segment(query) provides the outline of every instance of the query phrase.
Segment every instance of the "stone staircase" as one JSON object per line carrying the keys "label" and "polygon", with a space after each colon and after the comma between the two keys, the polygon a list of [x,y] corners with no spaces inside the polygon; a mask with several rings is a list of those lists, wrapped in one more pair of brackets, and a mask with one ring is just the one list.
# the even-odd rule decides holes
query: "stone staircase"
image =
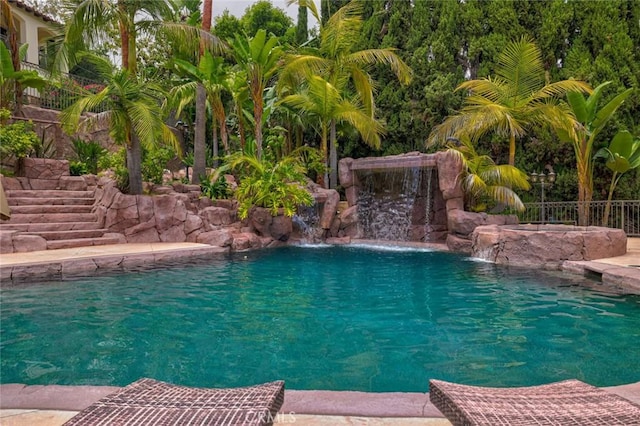
{"label": "stone staircase", "polygon": [[123,239],[120,234],[114,234],[103,228],[100,219],[94,210],[94,190],[20,190],[14,189],[5,191],[11,211],[11,220],[0,222],[0,233],[11,238],[2,237],[2,246],[10,241],[14,248],[2,247],[2,252],[21,252],[114,244],[121,243]]}

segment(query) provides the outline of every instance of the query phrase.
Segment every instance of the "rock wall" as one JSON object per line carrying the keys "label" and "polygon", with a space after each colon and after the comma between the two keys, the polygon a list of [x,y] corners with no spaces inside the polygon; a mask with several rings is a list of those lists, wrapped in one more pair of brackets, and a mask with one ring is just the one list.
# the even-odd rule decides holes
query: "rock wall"
{"label": "rock wall", "polygon": [[543,267],[549,269],[561,269],[563,261],[572,261],[591,260],[625,255],[627,243],[626,236],[623,230],[600,227],[582,227],[567,225],[525,225],[511,226],[489,225],[475,227],[472,236],[472,256],[488,260],[500,264],[530,267]]}

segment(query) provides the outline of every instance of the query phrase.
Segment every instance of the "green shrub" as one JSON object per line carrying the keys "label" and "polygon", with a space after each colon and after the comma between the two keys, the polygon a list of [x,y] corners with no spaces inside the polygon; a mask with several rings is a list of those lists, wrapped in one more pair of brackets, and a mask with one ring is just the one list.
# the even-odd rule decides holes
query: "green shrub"
{"label": "green shrub", "polygon": [[201,183],[200,183],[202,195],[203,195],[211,199],[227,199],[233,194],[226,179],[224,175],[219,175],[216,173],[206,179],[201,179]]}
{"label": "green shrub", "polygon": [[34,147],[38,145],[40,141],[34,130],[32,122],[20,121],[6,125],[6,123],[11,115],[10,111],[5,109],[0,109],[0,157],[4,158],[13,156],[16,158],[21,158],[25,157],[33,151]]}
{"label": "green shrub", "polygon": [[268,208],[273,216],[277,215],[280,209],[284,210],[285,215],[291,217],[296,213],[298,206],[302,205],[309,206],[313,204],[314,200],[310,193],[304,188],[306,181],[306,169],[299,151],[295,151],[277,162],[272,162],[265,159],[259,160],[253,156],[238,154],[229,157],[229,164],[232,169],[242,171],[243,176],[236,192],[236,197],[239,204],[238,212],[241,219],[247,218],[250,209],[254,206]]}
{"label": "green shrub", "polygon": [[142,177],[143,181],[151,182],[157,184],[162,184],[164,171],[169,161],[175,157],[175,153],[171,148],[165,147],[160,147],[158,148],[153,148],[149,150],[143,149],[141,169],[142,171]]}
{"label": "green shrub", "polygon": [[73,149],[78,161],[85,164],[86,168],[86,173],[97,174],[99,169],[98,165],[101,157],[105,155],[107,151],[98,143],[93,141],[86,141],[79,139],[73,139]]}
{"label": "green shrub", "polygon": [[127,193],[129,188],[129,179],[128,170],[126,166],[126,148],[122,148],[116,152],[107,154],[99,158],[98,163],[99,170],[110,170],[113,172],[116,183],[116,185],[121,192]]}
{"label": "green shrub", "polygon": [[79,161],[72,161],[69,165],[70,171],[70,175],[73,176],[81,176],[89,173],[87,165],[83,162]]}

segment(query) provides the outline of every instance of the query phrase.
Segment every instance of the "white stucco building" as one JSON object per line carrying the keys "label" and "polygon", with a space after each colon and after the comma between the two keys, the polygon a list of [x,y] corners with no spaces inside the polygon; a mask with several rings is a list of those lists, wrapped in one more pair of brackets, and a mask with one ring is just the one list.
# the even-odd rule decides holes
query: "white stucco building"
{"label": "white stucco building", "polygon": [[[53,37],[60,34],[61,26],[52,18],[42,13],[25,3],[19,0],[7,0],[10,8],[16,31],[17,39],[19,45],[28,44],[28,48],[25,61],[42,67],[46,67],[47,49],[48,45]],[[10,28],[7,21],[7,17],[2,16],[0,20],[0,38],[4,40],[8,40]]]}

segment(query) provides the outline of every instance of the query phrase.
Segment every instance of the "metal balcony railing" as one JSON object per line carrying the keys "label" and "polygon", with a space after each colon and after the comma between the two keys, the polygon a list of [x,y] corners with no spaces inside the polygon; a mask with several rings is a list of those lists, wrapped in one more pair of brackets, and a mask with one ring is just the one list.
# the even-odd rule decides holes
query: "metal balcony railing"
{"label": "metal balcony railing", "polygon": [[[77,76],[64,73],[57,74],[55,78],[46,70],[34,64],[22,61],[20,69],[37,71],[42,77],[51,81],[42,91],[31,88],[25,88],[23,101],[28,104],[48,109],[58,110],[62,110],[73,104],[77,99],[88,91],[95,93],[103,88],[104,86],[92,80]],[[107,109],[103,105],[92,112],[101,112]]]}
{"label": "metal balcony railing", "polygon": [[[521,223],[555,223],[578,224],[578,202],[548,202],[542,203],[525,203],[526,210],[518,215]],[[627,236],[640,237],[640,200],[617,200],[611,202],[611,204],[607,226],[624,230]],[[593,201],[589,203],[587,226],[603,226],[603,218],[607,201]]]}

